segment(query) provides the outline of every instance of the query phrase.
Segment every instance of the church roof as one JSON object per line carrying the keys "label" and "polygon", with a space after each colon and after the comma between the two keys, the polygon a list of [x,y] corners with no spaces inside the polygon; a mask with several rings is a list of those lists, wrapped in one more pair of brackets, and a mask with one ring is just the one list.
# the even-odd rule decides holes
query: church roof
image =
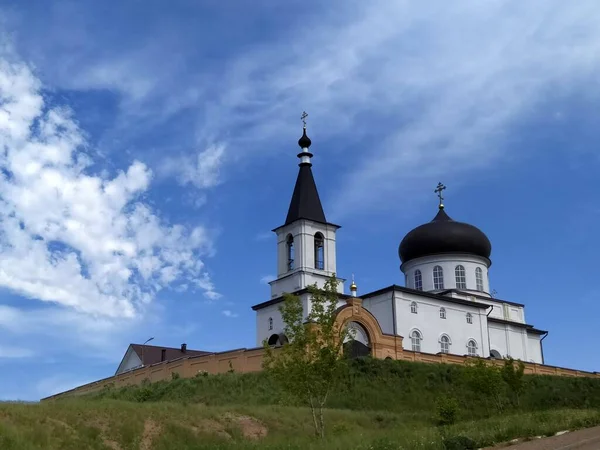
{"label": "church roof", "polygon": [[[364,299],[380,295],[388,292],[397,291],[434,299],[451,303],[474,307],[482,309],[487,309],[493,306],[479,301],[473,301],[450,297],[437,293],[433,293],[417,290],[394,284],[378,290],[358,296],[359,298]],[[252,310],[256,311],[264,308],[284,301],[284,296],[282,295],[265,302],[252,306]],[[291,293],[295,295],[300,295],[309,292],[307,287]],[[338,295],[340,299],[346,299],[351,297],[350,295],[339,293]]]}
{"label": "church roof", "polygon": [[312,172],[310,164],[301,163],[285,223],[287,225],[297,220],[306,219],[323,223],[327,223],[314,178]]}
{"label": "church roof", "polygon": [[489,259],[491,252],[491,243],[485,234],[475,226],[466,223],[454,221],[446,213],[442,204],[440,209],[432,221],[417,227],[409,232],[402,240],[399,247],[399,255],[402,263],[424,256],[438,254],[459,253],[476,255]]}

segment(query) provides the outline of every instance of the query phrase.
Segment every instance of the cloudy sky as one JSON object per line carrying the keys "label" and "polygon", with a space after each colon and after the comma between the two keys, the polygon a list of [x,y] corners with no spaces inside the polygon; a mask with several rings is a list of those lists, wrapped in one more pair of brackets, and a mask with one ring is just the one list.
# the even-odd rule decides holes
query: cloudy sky
{"label": "cloudy sky", "polygon": [[526,321],[550,332],[544,348],[548,364],[600,371],[600,360],[595,343],[600,300],[597,274],[600,153],[600,6],[596,0],[462,1],[457,2],[264,0],[196,1],[0,0],[0,399],[34,399],[112,374],[129,344],[155,337],[155,344],[219,350],[255,345],[255,323],[251,305],[270,299],[267,281],[275,272],[275,244],[271,229],[283,223],[296,176],[300,113],[308,111],[315,174],[328,219],[343,226],[338,235],[338,272],[344,278],[354,273],[362,293],[402,282],[396,249],[401,239],[412,228],[436,214],[435,185],[445,182],[447,212],[455,219],[472,223],[485,231],[493,243],[491,282],[499,297],[527,304]]}

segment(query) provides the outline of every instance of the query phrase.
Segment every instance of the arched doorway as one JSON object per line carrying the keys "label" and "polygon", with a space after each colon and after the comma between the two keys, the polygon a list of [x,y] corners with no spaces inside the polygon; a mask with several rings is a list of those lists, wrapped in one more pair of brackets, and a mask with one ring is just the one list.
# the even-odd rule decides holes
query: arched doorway
{"label": "arched doorway", "polygon": [[270,336],[267,342],[269,346],[280,346],[285,344],[289,342],[285,334],[281,333],[279,334],[274,334]]}
{"label": "arched doorway", "polygon": [[500,353],[496,350],[492,349],[490,352],[490,357],[496,359],[502,359],[502,357]]}
{"label": "arched doorway", "polygon": [[347,324],[347,326],[350,336],[346,337],[344,344],[344,355],[349,359],[364,357],[371,355],[371,341],[368,333],[364,326],[357,322],[352,321]]}

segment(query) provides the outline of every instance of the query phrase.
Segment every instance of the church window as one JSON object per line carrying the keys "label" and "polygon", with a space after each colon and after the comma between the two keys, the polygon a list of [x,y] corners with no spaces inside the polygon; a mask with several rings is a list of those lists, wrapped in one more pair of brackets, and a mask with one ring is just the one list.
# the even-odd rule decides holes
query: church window
{"label": "church window", "polygon": [[443,270],[441,266],[435,266],[433,270],[434,285],[434,289],[443,289],[444,287]]}
{"label": "church window", "polygon": [[422,290],[422,274],[420,270],[416,270],[414,274],[414,288],[417,290]]}
{"label": "church window", "polygon": [[473,322],[472,315],[471,313],[467,313],[466,316],[466,320],[468,324],[472,324]]}
{"label": "church window", "polygon": [[442,335],[440,339],[440,343],[441,353],[449,353],[450,342],[450,338],[446,335]]}
{"label": "church window", "polygon": [[273,330],[273,320],[271,316],[268,320],[268,328],[269,330]]}
{"label": "church window", "polygon": [[502,357],[499,351],[492,349],[490,352],[490,357],[496,359],[502,359]]}
{"label": "church window", "polygon": [[478,266],[475,271],[476,279],[476,290],[481,292],[484,291],[483,280],[482,269]]}
{"label": "church window", "polygon": [[467,288],[466,281],[466,277],[465,270],[464,266],[460,265],[459,265],[455,267],[456,288],[459,289],[465,289]]}
{"label": "church window", "polygon": [[468,354],[468,356],[477,356],[477,344],[474,339],[470,339],[467,344]]}
{"label": "church window", "polygon": [[314,237],[314,248],[315,268],[322,270],[324,269],[324,239],[322,233],[316,233]]}
{"label": "church window", "polygon": [[415,302],[411,302],[411,313],[416,314],[417,314],[417,303]]}
{"label": "church window", "polygon": [[440,318],[442,319],[446,319],[446,312],[445,308],[440,308],[439,314],[440,312]]}
{"label": "church window", "polygon": [[411,334],[411,337],[412,351],[416,352],[420,352],[421,350],[421,342],[422,338],[421,333],[417,330],[413,330]]}
{"label": "church window", "polygon": [[287,270],[289,271],[294,269],[294,259],[295,255],[294,240],[293,236],[290,234],[287,238],[287,244],[286,242],[287,252]]}

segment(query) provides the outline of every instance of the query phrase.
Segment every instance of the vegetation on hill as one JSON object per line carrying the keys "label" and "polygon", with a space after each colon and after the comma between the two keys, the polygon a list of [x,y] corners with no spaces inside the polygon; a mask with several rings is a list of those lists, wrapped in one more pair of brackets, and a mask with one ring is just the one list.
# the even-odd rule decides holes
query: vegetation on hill
{"label": "vegetation on hill", "polygon": [[[0,404],[0,448],[12,450],[105,449],[119,450],[252,449],[337,449],[378,450],[407,449],[456,450],[478,448],[519,437],[553,434],[559,430],[600,425],[600,379],[524,375],[518,400],[500,371],[476,364],[472,367],[368,359],[349,360],[340,387],[331,393],[329,407],[324,411],[329,431],[325,439],[315,439],[310,411],[293,403],[297,400],[288,396],[267,373],[207,375],[118,389],[110,389],[88,396],[31,404]],[[493,383],[500,388],[491,388],[485,383]]]}
{"label": "vegetation on hill", "polygon": [[70,399],[32,405],[0,404],[0,448],[4,450],[68,450],[99,449],[108,450],[248,450],[252,449],[325,450],[385,450],[400,449],[451,450],[475,448],[521,436],[542,434],[549,435],[563,429],[594,425],[600,422],[600,413],[583,410],[560,410],[495,417],[474,421],[468,421],[445,427],[434,427],[406,414],[370,411],[325,410],[330,432],[324,439],[315,439],[308,409],[280,406],[220,406],[208,407],[198,404],[184,404],[164,402],[142,404],[116,400],[87,401],[83,399]]}
{"label": "vegetation on hill", "polygon": [[[474,417],[488,417],[503,413],[524,412],[563,408],[600,409],[600,379],[528,375],[523,376],[523,387],[517,401],[502,377],[501,371],[478,364],[469,367],[447,364],[431,364],[401,361],[362,358],[349,361],[341,383],[336,391],[332,392],[329,398],[329,408],[369,411],[385,411],[411,415],[425,422],[434,421],[441,399],[450,399],[456,403],[456,421],[465,420]],[[91,396],[96,399],[105,398],[141,402],[167,401],[187,404],[200,403],[209,406],[245,405],[251,406],[270,405],[286,405],[297,406],[296,399],[290,397],[264,372],[252,373],[231,373],[219,375],[200,375],[194,378],[160,382],[101,391]]]}
{"label": "vegetation on hill", "polygon": [[600,379],[524,375],[518,397],[509,387],[512,382],[501,370],[475,364],[471,367],[366,359],[349,360],[339,388],[331,393],[325,416],[329,431],[325,439],[315,439],[310,410],[297,404],[267,373],[207,375],[116,389],[108,389],[89,396],[44,402],[37,405],[0,404],[0,449],[83,449],[151,450],[192,449],[340,449],[377,450],[408,449],[455,450],[479,448],[520,437],[550,435],[560,430],[600,425]]}

